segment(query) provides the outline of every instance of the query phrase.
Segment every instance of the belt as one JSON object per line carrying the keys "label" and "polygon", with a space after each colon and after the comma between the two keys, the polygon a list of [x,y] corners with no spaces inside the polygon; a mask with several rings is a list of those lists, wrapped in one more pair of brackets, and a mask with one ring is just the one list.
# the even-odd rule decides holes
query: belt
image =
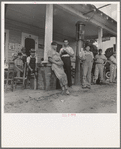
{"label": "belt", "polygon": [[61,56],[63,57],[71,57],[67,54],[63,55]]}
{"label": "belt", "polygon": [[104,64],[102,63],[95,63],[98,64]]}

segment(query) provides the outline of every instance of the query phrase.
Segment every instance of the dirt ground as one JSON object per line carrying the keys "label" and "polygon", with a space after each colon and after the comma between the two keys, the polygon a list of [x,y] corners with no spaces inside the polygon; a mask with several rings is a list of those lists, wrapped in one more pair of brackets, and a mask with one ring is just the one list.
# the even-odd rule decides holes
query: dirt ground
{"label": "dirt ground", "polygon": [[36,90],[26,89],[24,90],[18,87],[17,89],[13,91],[13,92],[9,90],[10,91],[5,92],[5,96],[4,111],[6,113],[116,113],[117,111],[117,92],[116,94],[117,85],[115,84],[107,84],[105,85],[92,85],[92,89],[83,89],[79,86],[75,86],[74,85],[72,89],[68,89],[70,90],[70,95],[61,95],[61,90],[46,91],[42,90]]}

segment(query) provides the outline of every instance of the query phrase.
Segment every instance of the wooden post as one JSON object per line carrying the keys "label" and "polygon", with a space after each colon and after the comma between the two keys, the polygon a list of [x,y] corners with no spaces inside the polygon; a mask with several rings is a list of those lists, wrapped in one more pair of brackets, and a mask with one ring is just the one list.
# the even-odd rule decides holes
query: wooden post
{"label": "wooden post", "polygon": [[5,18],[6,16],[7,8],[8,4],[5,4]]}
{"label": "wooden post", "polygon": [[116,44],[115,49],[117,53],[117,35],[115,38],[115,46]]}
{"label": "wooden post", "polygon": [[81,49],[82,48],[83,48],[84,33],[83,27],[86,25],[84,24],[83,23],[79,21],[79,22],[76,23],[76,38],[77,42],[76,53],[76,65],[75,80],[75,85],[80,85],[81,83],[80,66],[80,62],[79,53]]}
{"label": "wooden post", "polygon": [[44,48],[44,62],[42,63],[48,63],[48,60],[47,53],[51,46],[51,43],[53,39],[53,4],[46,4],[46,13],[45,28],[45,33]]}
{"label": "wooden post", "polygon": [[100,26],[98,29],[98,49],[102,49],[103,48],[102,41],[103,34],[103,30]]}

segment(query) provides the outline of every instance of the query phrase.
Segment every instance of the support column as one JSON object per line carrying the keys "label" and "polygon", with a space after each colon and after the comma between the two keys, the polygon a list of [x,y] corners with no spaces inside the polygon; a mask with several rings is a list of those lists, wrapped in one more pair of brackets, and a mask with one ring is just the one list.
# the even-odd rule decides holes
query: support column
{"label": "support column", "polygon": [[83,47],[84,33],[84,28],[85,24],[83,24],[83,23],[79,21],[78,23],[77,21],[76,28],[76,38],[77,42],[76,53],[76,65],[75,80],[75,85],[80,85],[81,84],[81,80],[80,67],[80,61],[79,54],[81,50]]}
{"label": "support column", "polygon": [[116,48],[115,46],[116,49],[116,53],[117,51],[117,35],[115,38],[115,42]]}
{"label": "support column", "polygon": [[47,53],[51,46],[51,43],[53,39],[53,4],[46,4],[46,12],[45,27],[45,31],[44,46],[44,63],[48,63],[48,60]]}
{"label": "support column", "polygon": [[117,58],[117,35],[115,38],[115,47],[114,47],[116,54],[116,60]]}
{"label": "support column", "polygon": [[102,49],[103,47],[102,42],[103,32],[103,28],[99,27],[98,30],[98,49]]}

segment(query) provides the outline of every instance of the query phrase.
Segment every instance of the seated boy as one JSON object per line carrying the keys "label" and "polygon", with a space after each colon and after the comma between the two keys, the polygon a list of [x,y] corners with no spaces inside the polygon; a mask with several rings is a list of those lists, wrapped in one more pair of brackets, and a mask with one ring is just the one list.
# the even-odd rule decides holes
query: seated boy
{"label": "seated boy", "polygon": [[14,61],[15,65],[15,68],[17,73],[17,77],[20,77],[22,75],[23,71],[23,61],[21,59],[21,55],[23,54],[19,53],[18,54],[18,58]]}
{"label": "seated boy", "polygon": [[35,51],[36,50],[32,49],[31,48],[30,55],[31,56],[27,57],[27,65],[29,70],[28,71],[28,77],[30,80],[30,78],[33,73],[36,74],[37,70],[37,57],[35,55]]}

